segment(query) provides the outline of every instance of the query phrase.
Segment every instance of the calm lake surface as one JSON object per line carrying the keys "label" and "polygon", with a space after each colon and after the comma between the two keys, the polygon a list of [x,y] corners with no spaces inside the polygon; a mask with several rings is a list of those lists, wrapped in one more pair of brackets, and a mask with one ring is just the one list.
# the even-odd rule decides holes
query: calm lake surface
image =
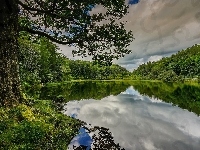
{"label": "calm lake surface", "polygon": [[[65,89],[60,93],[67,102],[64,106],[63,111],[64,114],[74,117],[94,126],[104,127],[109,129],[112,134],[115,143],[119,143],[120,147],[129,150],[200,150],[200,117],[198,116],[200,113],[200,87],[198,84],[194,85],[156,82],[141,82],[95,82],[73,83],[69,89],[69,85],[65,85],[68,90]],[[68,149],[74,149],[73,146],[84,145],[89,148],[94,148],[92,136],[98,133],[92,132],[88,133],[84,128],[80,128],[81,134],[77,135],[71,142]]]}

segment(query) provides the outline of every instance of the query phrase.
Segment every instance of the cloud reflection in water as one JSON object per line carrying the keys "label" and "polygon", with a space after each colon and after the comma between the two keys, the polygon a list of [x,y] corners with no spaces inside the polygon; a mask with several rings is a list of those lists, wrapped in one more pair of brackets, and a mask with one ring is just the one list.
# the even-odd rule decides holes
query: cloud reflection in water
{"label": "cloud reflection in water", "polygon": [[200,150],[200,118],[194,114],[180,108],[167,103],[165,103],[158,99],[152,99],[147,96],[143,96],[133,89],[133,87],[129,87],[125,92],[123,92],[117,96],[109,96],[101,100],[97,100],[89,99],[91,100],[74,101],[68,102],[64,109],[66,109],[64,113],[71,116],[75,113],[77,118],[95,126],[105,127],[110,129],[114,137],[115,142],[120,144],[124,148],[127,150],[166,150],[164,149],[171,150]]}

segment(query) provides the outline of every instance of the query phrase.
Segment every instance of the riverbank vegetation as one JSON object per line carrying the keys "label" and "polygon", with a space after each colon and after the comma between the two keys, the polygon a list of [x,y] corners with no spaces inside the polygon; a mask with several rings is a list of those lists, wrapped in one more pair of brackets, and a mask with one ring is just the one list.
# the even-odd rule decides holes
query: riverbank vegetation
{"label": "riverbank vegetation", "polygon": [[[21,83],[23,92],[26,102],[25,102],[13,107],[2,107],[0,110],[0,138],[3,141],[0,145],[0,149],[32,149],[44,147],[47,147],[51,149],[66,149],[71,139],[77,134],[82,122],[66,116],[59,112],[62,108],[62,103],[65,103],[71,100],[92,99],[101,99],[107,96],[120,94],[120,92],[125,91],[127,87],[131,85],[142,94],[152,97],[157,97],[169,103],[172,103],[184,109],[194,112],[199,115],[199,100],[197,96],[198,86],[190,86],[185,85],[181,87],[174,84],[163,84],[158,80],[171,81],[181,81],[184,77],[191,78],[198,77],[199,70],[197,66],[199,59],[198,60],[199,51],[196,45],[169,58],[164,58],[160,61],[142,65],[136,70],[132,74],[124,68],[118,65],[104,66],[93,63],[95,62],[76,60],[70,60],[60,53],[58,53],[58,47],[46,38],[37,36],[34,37],[25,32],[21,32],[19,40],[20,53],[19,62]],[[186,60],[185,55],[189,58],[195,61],[193,68],[190,68],[191,73],[187,74],[183,71],[184,67],[180,65]],[[142,83],[138,81],[132,82],[129,81],[135,76],[139,79],[146,79],[150,80]],[[165,70],[172,71],[177,75],[171,76],[173,77],[164,74]],[[176,58],[182,57],[185,57],[176,62]],[[118,81],[126,79],[127,82],[116,82]],[[179,77],[178,73],[177,64],[179,64]],[[155,71],[156,67],[158,72],[157,77]],[[177,99],[180,95],[183,100]],[[154,82],[150,79],[157,80],[157,82]],[[189,60],[185,62],[189,64]],[[160,73],[162,72],[162,79]],[[171,65],[171,70],[169,68]],[[113,82],[108,82],[109,80]]]}
{"label": "riverbank vegetation", "polygon": [[[23,95],[27,101],[13,107],[2,107],[0,110],[0,139],[3,141],[0,145],[0,149],[31,149],[43,147],[47,147],[51,149],[57,148],[62,149],[66,149],[71,139],[77,134],[81,124],[78,120],[65,116],[59,112],[60,104],[72,100],[91,99],[100,99],[109,95],[116,95],[125,90],[128,86],[132,85],[141,93],[146,94],[151,97],[155,96],[167,102],[175,104],[182,108],[194,112],[199,115],[199,99],[192,99],[192,93],[196,94],[195,92],[191,92],[188,97],[187,91],[197,91],[195,86],[193,87],[185,85],[181,88],[174,85],[162,85],[158,80],[169,81],[181,81],[194,78],[199,79],[199,72],[200,56],[198,44],[190,48],[183,50],[172,56],[161,60],[157,62],[149,62],[146,64],[140,65],[138,69],[131,74],[128,70],[118,65],[114,64],[110,66],[106,66],[100,65],[95,62],[76,60],[71,60],[62,54],[58,52],[58,47],[46,38],[38,36],[33,36],[25,32],[20,32],[19,43],[20,52],[19,57],[20,76]],[[146,80],[156,80],[159,82],[143,82],[139,84],[128,82],[133,79]],[[117,80],[124,80],[127,79],[127,82],[117,82]],[[176,97],[181,95],[183,100],[181,101]],[[113,82],[103,82],[109,80]]]}
{"label": "riverbank vegetation", "polygon": [[161,59],[161,60],[154,62],[148,62],[139,66],[136,70],[134,70],[132,74],[135,79],[154,80],[159,80],[169,82],[179,82],[193,80],[200,82],[200,44],[196,44],[184,50],[179,51],[178,53],[174,54],[170,57],[166,57]]}
{"label": "riverbank vegetation", "polygon": [[[53,42],[75,47],[72,54],[84,57],[91,56],[95,63],[99,65],[111,65],[113,60],[122,57],[132,51],[127,48],[133,40],[133,36],[132,31],[127,31],[124,26],[124,22],[116,22],[128,13],[128,6],[124,4],[124,0],[116,1],[110,1],[92,0],[83,2],[70,0],[66,1],[45,0],[43,1],[31,0],[27,1],[15,0],[2,0],[0,7],[0,27],[0,107],[0,149],[66,149],[71,139],[77,132],[80,125],[79,121],[63,115],[56,109],[55,102],[51,99],[47,99],[43,100],[40,96],[42,87],[45,87],[48,83],[69,81],[73,79],[91,78],[95,79],[98,77],[94,74],[90,76],[83,73],[88,66],[84,65],[83,70],[76,76],[71,73],[70,60],[61,54],[57,54],[57,46]],[[96,5],[101,5],[106,8],[105,13],[97,14],[89,14]],[[103,79],[110,77],[106,67],[98,72],[103,74],[97,78]],[[119,66],[112,66],[120,70],[120,78],[122,78],[121,72],[123,72]],[[106,20],[106,24],[98,24]],[[85,61],[80,64],[87,64]],[[96,71],[92,66],[92,69]]]}
{"label": "riverbank vegetation", "polygon": [[[170,58],[163,58],[162,63],[158,62],[145,64],[132,74],[124,68],[116,64],[111,65],[112,60],[121,57],[132,52],[127,48],[133,39],[132,32],[125,29],[123,23],[117,24],[114,20],[118,20],[127,13],[127,8],[122,0],[117,2],[113,1],[101,1],[97,0],[80,2],[81,1],[67,1],[61,2],[53,1],[49,2],[45,1],[40,2],[35,0],[26,1],[14,0],[3,0],[0,7],[2,15],[0,22],[2,28],[0,28],[0,61],[1,59],[0,68],[0,106],[0,149],[13,149],[66,149],[71,140],[78,132],[81,122],[68,116],[63,115],[59,110],[60,106],[57,104],[76,99],[77,100],[93,98],[94,99],[100,99],[111,94],[116,95],[125,90],[129,83],[111,82],[101,83],[101,81],[89,84],[73,82],[68,81],[81,80],[113,80],[134,79],[134,77],[141,79],[155,79],[167,81],[180,81],[184,78],[194,78],[199,77],[199,51],[192,47],[191,54],[186,56],[184,52],[179,53],[180,58],[175,55]],[[86,56],[91,56],[93,61],[70,60],[65,56],[58,52],[58,47],[53,42],[70,46],[76,46],[77,50],[73,51],[73,55]],[[97,4],[101,4],[108,8],[106,14],[90,15],[87,13]],[[98,25],[102,20],[106,20],[110,17],[109,24]],[[71,8],[68,8],[70,2]],[[97,87],[100,90],[96,91]]]}
{"label": "riverbank vegetation", "polygon": [[43,37],[34,37],[29,34],[24,32],[23,34],[22,32],[19,40],[20,42],[20,55],[19,59],[20,65],[20,75],[22,84],[31,84],[29,85],[38,84],[43,84],[47,83],[68,81],[81,79],[84,80],[103,80],[120,79],[129,78],[130,72],[124,68],[116,64],[109,66],[100,65],[90,61],[75,60],[71,60],[62,54],[58,52],[58,47],[47,39]]}
{"label": "riverbank vegetation", "polygon": [[36,37],[32,37],[31,35],[24,32],[20,32],[19,45],[20,49],[19,62],[21,83],[24,101],[18,104],[11,107],[3,106],[0,110],[0,137],[1,141],[0,145],[0,149],[60,149],[66,149],[72,138],[77,134],[79,129],[81,125],[81,122],[65,115],[58,111],[54,101],[46,97],[42,100],[40,96],[42,86],[54,81],[55,82],[60,82],[64,80],[68,80],[71,78],[68,66],[64,67],[66,62],[64,57],[56,52],[56,46],[51,42],[45,38]]}
{"label": "riverbank vegetation", "polygon": [[[93,98],[96,99],[100,99],[111,94],[116,95],[127,88],[126,84],[119,82],[102,83],[101,80],[110,79],[121,79],[129,73],[126,69],[117,65],[107,66],[101,66],[88,61],[79,61],[70,60],[58,52],[58,47],[46,38],[38,36],[33,36],[25,32],[20,32],[19,43],[20,52],[19,55],[19,64],[22,93],[25,101],[11,107],[3,106],[0,110],[0,137],[1,141],[0,145],[0,149],[39,149],[43,148],[50,149],[66,149],[72,138],[77,134],[79,129],[81,126],[81,122],[68,116],[66,116],[60,112],[60,103],[66,102],[70,100],[77,100]],[[87,85],[85,81],[80,84],[77,82],[70,82],[73,80],[95,80],[99,78],[99,82],[94,82]],[[95,90],[98,88],[98,92]]]}
{"label": "riverbank vegetation", "polygon": [[78,129],[80,128],[81,124],[79,121],[69,117],[67,117],[61,113],[57,112],[59,111],[54,108],[56,108],[51,101],[47,100],[30,100],[25,104],[20,104],[12,108],[4,107],[0,107],[0,137],[1,141],[0,145],[0,149],[4,150],[13,149],[11,150],[26,149],[58,149],[65,150],[73,137],[78,133]]}

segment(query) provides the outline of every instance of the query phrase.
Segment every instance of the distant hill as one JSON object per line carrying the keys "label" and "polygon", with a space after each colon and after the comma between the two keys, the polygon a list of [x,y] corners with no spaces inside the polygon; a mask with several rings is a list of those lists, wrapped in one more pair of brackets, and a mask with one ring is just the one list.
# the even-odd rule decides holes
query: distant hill
{"label": "distant hill", "polygon": [[174,54],[170,57],[165,57],[158,61],[154,62],[148,62],[139,66],[137,69],[132,72],[133,76],[134,76],[141,79],[154,80],[173,81],[179,81],[188,78],[200,78],[200,44],[196,44],[184,50],[179,51],[178,53]]}

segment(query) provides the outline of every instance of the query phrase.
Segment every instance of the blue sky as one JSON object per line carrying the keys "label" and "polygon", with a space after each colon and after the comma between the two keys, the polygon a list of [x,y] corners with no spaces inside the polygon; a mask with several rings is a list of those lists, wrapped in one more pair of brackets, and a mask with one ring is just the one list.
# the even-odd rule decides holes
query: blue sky
{"label": "blue sky", "polygon": [[140,0],[129,0],[128,4],[137,4],[139,1]]}
{"label": "blue sky", "polygon": [[[122,20],[128,22],[125,26],[127,31],[132,29],[135,40],[131,43],[129,47],[133,53],[113,62],[125,67],[131,71],[139,66],[139,65],[148,61],[155,61],[160,59],[163,57],[169,56],[177,52],[182,49],[184,49],[200,42],[200,1],[198,0],[140,0],[125,0],[125,3],[130,5],[129,8],[129,12]],[[67,56],[72,59],[82,59],[79,57],[73,58],[71,52],[71,48],[61,45],[60,47]],[[91,11],[94,13],[102,12],[106,10],[101,6],[97,6]],[[84,58],[84,60],[90,60],[90,58]]]}

